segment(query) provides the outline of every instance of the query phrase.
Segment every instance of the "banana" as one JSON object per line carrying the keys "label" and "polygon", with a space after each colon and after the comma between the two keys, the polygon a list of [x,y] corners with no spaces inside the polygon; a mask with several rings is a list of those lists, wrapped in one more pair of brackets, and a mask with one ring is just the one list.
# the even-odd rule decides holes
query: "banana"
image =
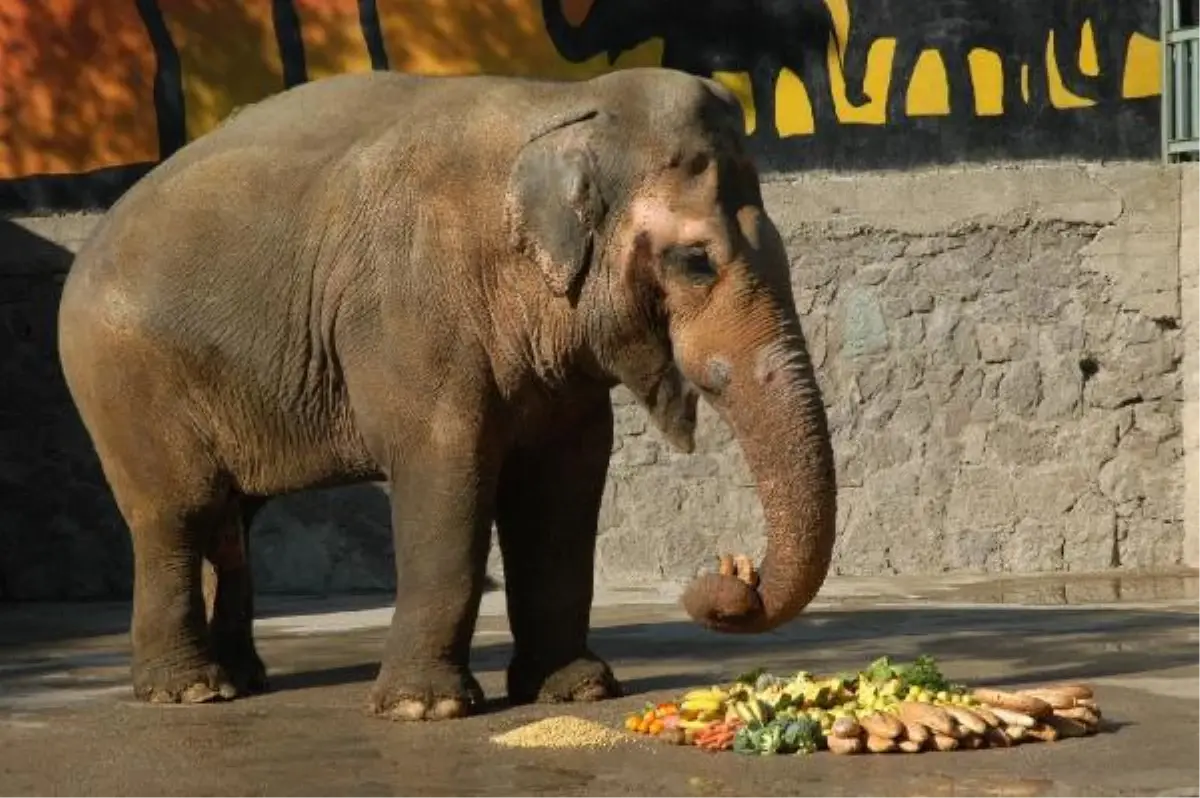
{"label": "banana", "polygon": [[748,724],[753,723],[759,720],[752,710],[748,702],[737,702],[733,704],[734,710],[737,714],[740,720]]}
{"label": "banana", "polygon": [[680,719],[677,725],[681,728],[687,730],[699,730],[705,728],[710,725],[711,721],[687,720]]}
{"label": "banana", "polygon": [[717,698],[712,696],[706,697],[697,697],[689,699],[685,699],[680,706],[681,710],[686,711],[719,711],[722,707],[724,702]]}
{"label": "banana", "polygon": [[685,694],[682,699],[684,702],[695,700],[708,701],[714,699],[723,701],[728,698],[728,694],[719,688],[715,687],[693,690]]}

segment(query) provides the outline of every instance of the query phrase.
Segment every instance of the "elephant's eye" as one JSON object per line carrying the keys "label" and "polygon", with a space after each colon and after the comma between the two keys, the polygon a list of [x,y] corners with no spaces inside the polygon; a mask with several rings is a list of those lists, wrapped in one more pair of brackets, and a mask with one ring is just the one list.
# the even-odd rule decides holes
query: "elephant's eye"
{"label": "elephant's eye", "polygon": [[664,259],[669,270],[683,277],[695,285],[708,285],[715,281],[717,274],[716,270],[708,254],[702,247],[682,247],[669,250]]}

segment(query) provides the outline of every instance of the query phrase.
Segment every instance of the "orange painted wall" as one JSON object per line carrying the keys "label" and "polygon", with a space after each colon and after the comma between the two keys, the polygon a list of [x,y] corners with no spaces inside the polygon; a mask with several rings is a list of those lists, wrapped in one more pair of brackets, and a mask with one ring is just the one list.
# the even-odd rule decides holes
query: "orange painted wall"
{"label": "orange painted wall", "polygon": [[[0,185],[15,178],[81,174],[106,167],[148,164],[160,159],[160,134],[181,141],[205,134],[235,109],[286,88],[285,59],[272,0],[0,0]],[[375,0],[382,48],[390,69],[425,74],[486,73],[580,79],[628,66],[661,64],[663,41],[652,37],[627,50],[611,65],[603,52],[577,64],[562,57],[547,31],[540,0]],[[290,0],[300,27],[288,64],[294,71],[299,60],[308,79],[372,69],[371,53],[356,0]],[[744,102],[748,133],[797,142],[831,130],[814,120],[807,80],[784,68],[766,85],[775,105],[773,119],[753,104],[764,95],[749,71],[715,71],[712,75],[728,84]],[[847,102],[841,54],[830,48],[828,69],[836,107],[833,147],[861,148],[861,144],[842,143],[841,135],[862,135],[862,127],[889,128],[883,102],[897,38],[884,37],[873,41],[864,82],[873,99],[856,107]],[[908,116],[946,117],[947,65],[935,50],[926,50],[906,90]],[[1135,33],[1129,40],[1121,100],[1158,95],[1158,42]],[[179,62],[178,72],[163,90],[181,100],[182,112],[155,107],[156,51],[142,13],[149,6],[160,18]],[[981,49],[973,54],[970,69],[975,91],[973,117],[1003,116],[999,54]],[[1055,65],[1050,63],[1050,97],[1054,110],[1085,109],[1095,103],[1063,89]],[[852,29],[857,0],[824,0],[840,38]],[[559,0],[567,24],[578,27],[607,0]],[[1088,37],[1079,62],[1096,60]],[[1107,0],[1150,4],[1154,0]],[[652,0],[620,0],[626,4]]]}
{"label": "orange painted wall", "polygon": [[133,2],[100,0],[7,0],[0,4],[0,180],[34,174],[74,174],[101,168],[149,161],[158,158],[158,135],[153,90],[156,63],[153,48]]}

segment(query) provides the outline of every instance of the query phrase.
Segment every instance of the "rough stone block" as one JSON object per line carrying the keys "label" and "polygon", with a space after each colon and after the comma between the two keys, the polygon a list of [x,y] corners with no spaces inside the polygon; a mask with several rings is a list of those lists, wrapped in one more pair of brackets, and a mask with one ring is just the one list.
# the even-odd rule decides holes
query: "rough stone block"
{"label": "rough stone block", "polygon": [[[937,572],[957,568],[1000,571],[1092,570],[1196,561],[1196,350],[1197,326],[1196,167],[1180,170],[1151,164],[1083,169],[1073,166],[858,176],[854,181],[809,176],[764,187],[764,197],[786,242],[802,324],[833,432],[840,493],[835,572],[865,574]],[[95,218],[59,217],[22,223],[20,237],[52,242],[19,256],[0,242],[0,379],[9,387],[0,399],[0,486],[18,487],[19,501],[0,505],[0,598],[127,594],[131,575],[128,537],[68,401],[55,360],[55,316],[63,269]],[[760,554],[765,541],[755,484],[731,430],[702,403],[695,456],[672,451],[626,388],[616,388],[614,453],[602,503],[597,571],[608,582],[687,577],[723,550]],[[258,520],[251,551],[260,591],[390,589],[395,579],[387,503],[373,487],[274,501]],[[488,573],[503,573],[494,543]]]}

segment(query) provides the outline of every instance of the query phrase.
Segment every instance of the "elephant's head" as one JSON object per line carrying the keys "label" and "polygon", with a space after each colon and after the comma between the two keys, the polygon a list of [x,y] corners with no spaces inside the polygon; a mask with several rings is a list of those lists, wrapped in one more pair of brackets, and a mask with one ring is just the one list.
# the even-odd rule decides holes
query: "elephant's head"
{"label": "elephant's head", "polygon": [[756,168],[743,149],[742,112],[736,100],[717,83],[668,70],[623,70],[574,86],[570,109],[534,133],[521,149],[508,184],[508,216],[515,246],[536,264],[575,346],[571,357],[576,367],[624,384],[638,397],[668,439],[681,450],[692,451],[697,395],[702,396],[733,429],[757,482],[767,524],[768,544],[757,588],[726,574],[703,575],[689,587],[683,601],[693,619],[726,632],[762,632],[790,620],[814,598],[828,571],[835,537],[836,485],[827,421],[793,299],[786,253],[778,232],[764,210]]}
{"label": "elephant's head", "polygon": [[672,21],[677,22],[686,11],[679,8],[677,3],[660,0],[645,3],[638,0],[542,0],[543,20],[547,32],[560,55],[571,62],[580,63],[604,53],[612,64],[622,54],[669,30]]}

